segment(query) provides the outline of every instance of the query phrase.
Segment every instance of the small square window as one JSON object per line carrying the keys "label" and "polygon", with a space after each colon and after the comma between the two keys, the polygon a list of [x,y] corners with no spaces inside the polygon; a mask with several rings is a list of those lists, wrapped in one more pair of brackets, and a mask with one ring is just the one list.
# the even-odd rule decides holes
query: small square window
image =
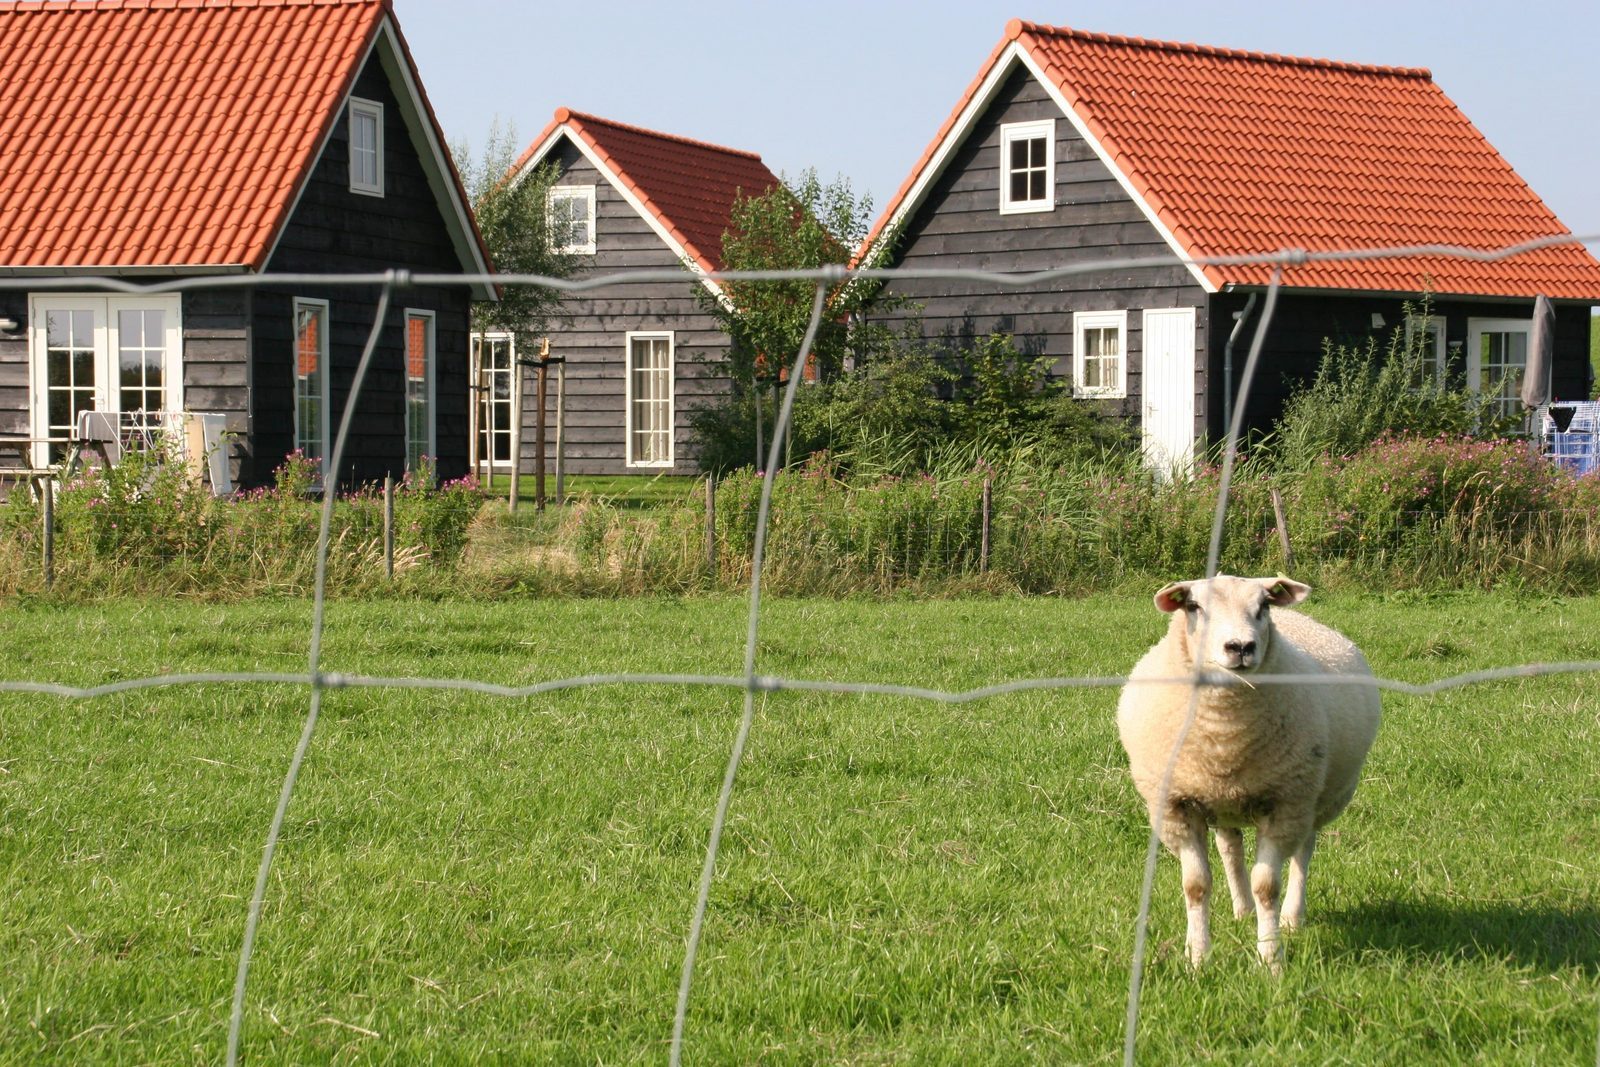
{"label": "small square window", "polygon": [[549,191],[548,210],[552,244],[557,251],[571,254],[594,255],[596,250],[595,237],[595,186],[556,186]]}
{"label": "small square window", "polygon": [[1053,188],[1054,120],[1008,124],[1001,126],[1001,193],[1000,212],[1005,213],[1038,212],[1053,210],[1054,205]]}
{"label": "small square window", "polygon": [[1126,330],[1127,313],[1122,311],[1076,313],[1073,317],[1074,346],[1073,365],[1073,392],[1076,397],[1101,397],[1120,398],[1126,395]]}
{"label": "small square window", "polygon": [[382,196],[384,192],[383,145],[383,106],[375,102],[352,98],[349,107],[349,186],[351,191],[367,195]]}

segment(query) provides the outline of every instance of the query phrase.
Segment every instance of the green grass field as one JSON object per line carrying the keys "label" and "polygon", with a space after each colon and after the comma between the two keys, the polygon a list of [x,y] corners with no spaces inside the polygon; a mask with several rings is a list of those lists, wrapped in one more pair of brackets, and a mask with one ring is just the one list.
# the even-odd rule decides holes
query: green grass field
{"label": "green grass field", "polygon": [[[732,689],[591,688],[520,701],[416,691],[332,690],[282,839],[252,974],[243,1057],[249,1063],[663,1062],[703,847],[741,701]],[[729,822],[688,1022],[686,1063],[1120,1063],[1124,1001],[1147,828],[1113,732],[1113,690],[1025,694],[959,706],[880,698],[776,693],[761,703]],[[1253,964],[1253,929],[1218,910],[1213,963],[1196,975],[1184,964],[1176,863],[1164,856],[1157,885],[1139,1045],[1140,1063],[1593,1063],[1600,985],[1600,678],[1572,676],[1483,686],[1430,698],[1391,697],[1361,792],[1317,853],[1307,927],[1289,943],[1287,973],[1275,980]],[[87,702],[0,695],[0,1062],[216,1063],[222,1060],[241,927],[269,817],[306,709],[306,692],[287,685],[154,690]],[[324,669],[526,682],[607,670],[739,673],[745,603],[720,598],[469,603],[365,602],[330,605]],[[1079,600],[771,601],[761,629],[760,672],[963,688],[1014,678],[1125,672],[1163,625],[1144,597]],[[0,616],[7,677],[82,683],[196,669],[304,670],[309,605],[279,601],[218,606],[152,601],[57,607],[12,603]],[[1532,660],[1595,657],[1600,601],[1468,595],[1313,598],[1307,609],[1361,641],[1381,674],[1413,680]]]}

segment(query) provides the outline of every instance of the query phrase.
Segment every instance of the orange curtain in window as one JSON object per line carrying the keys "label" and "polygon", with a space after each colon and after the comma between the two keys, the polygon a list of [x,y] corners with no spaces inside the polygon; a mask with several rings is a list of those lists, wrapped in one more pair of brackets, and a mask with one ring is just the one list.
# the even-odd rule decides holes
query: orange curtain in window
{"label": "orange curtain in window", "polygon": [[321,350],[320,335],[320,318],[316,313],[301,311],[297,341],[297,375],[305,379],[317,374]]}
{"label": "orange curtain in window", "polygon": [[418,381],[424,379],[426,374],[427,336],[427,320],[421,317],[412,317],[407,320],[407,376]]}

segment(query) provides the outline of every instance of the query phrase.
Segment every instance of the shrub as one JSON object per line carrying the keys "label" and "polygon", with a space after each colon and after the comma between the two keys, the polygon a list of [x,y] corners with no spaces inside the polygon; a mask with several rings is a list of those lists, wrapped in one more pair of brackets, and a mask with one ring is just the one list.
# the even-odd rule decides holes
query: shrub
{"label": "shrub", "polygon": [[[1402,325],[1395,328],[1381,357],[1375,336],[1359,346],[1324,340],[1322,356],[1315,379],[1291,395],[1267,445],[1286,469],[1303,470],[1325,456],[1348,456],[1382,437],[1398,435],[1498,438],[1515,428],[1519,419],[1498,416],[1494,396],[1469,390],[1455,367],[1441,375],[1429,373],[1426,360],[1431,343],[1425,329],[1408,330]],[[1419,316],[1426,322],[1432,307],[1425,298],[1420,305],[1404,304],[1406,317]]]}

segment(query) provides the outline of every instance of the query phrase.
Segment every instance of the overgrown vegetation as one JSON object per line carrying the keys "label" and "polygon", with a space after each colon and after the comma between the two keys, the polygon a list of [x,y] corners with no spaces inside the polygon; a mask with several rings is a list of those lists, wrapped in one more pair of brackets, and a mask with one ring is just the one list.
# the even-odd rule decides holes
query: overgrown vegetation
{"label": "overgrown vegetation", "polygon": [[[229,499],[217,500],[177,462],[169,462],[159,449],[128,453],[114,468],[90,468],[60,488],[55,502],[53,595],[62,597],[155,593],[230,599],[265,593],[303,595],[313,587],[321,503],[311,492],[317,465],[296,451],[275,473],[275,485]],[[437,486],[426,468],[396,486],[394,515],[395,569],[400,585],[428,585],[447,577],[466,546],[468,528],[483,500],[471,477]],[[328,574],[330,587],[341,592],[375,591],[390,586],[385,576],[382,489],[375,486],[338,498],[331,533]],[[19,485],[0,509],[0,596],[43,590],[41,502]]]}

